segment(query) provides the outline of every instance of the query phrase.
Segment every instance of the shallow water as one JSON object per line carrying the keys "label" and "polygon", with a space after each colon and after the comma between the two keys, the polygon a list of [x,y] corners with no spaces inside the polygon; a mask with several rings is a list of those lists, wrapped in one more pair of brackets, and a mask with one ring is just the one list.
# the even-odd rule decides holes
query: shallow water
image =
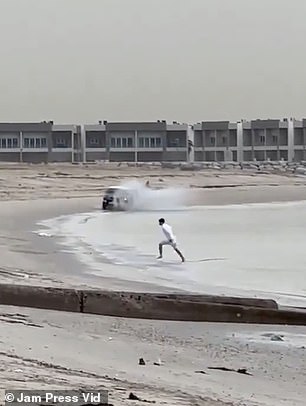
{"label": "shallow water", "polygon": [[[194,292],[243,295],[276,298],[280,304],[306,306],[306,240],[305,236],[306,222],[306,201],[297,203],[263,204],[209,207],[196,207],[187,209],[142,211],[109,213],[99,212],[87,213],[48,220],[42,224],[49,227],[52,234],[61,237],[66,249],[75,253],[79,260],[86,264],[91,273],[105,277],[118,278],[124,280],[152,283],[172,288],[182,289]],[[174,251],[169,247],[165,247],[163,261],[156,260],[158,243],[163,237],[157,221],[162,215],[174,229],[179,246],[187,258],[187,262],[182,264]],[[202,259],[208,259],[208,262],[197,262]]]}

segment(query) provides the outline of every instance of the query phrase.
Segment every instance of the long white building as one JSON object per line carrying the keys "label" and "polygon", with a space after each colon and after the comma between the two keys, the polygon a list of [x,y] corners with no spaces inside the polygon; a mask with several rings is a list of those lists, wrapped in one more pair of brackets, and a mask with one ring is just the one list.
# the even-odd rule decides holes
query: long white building
{"label": "long white building", "polygon": [[226,121],[204,121],[191,125],[174,122],[170,124],[163,120],[154,122],[100,122],[96,124],[82,125],[62,125],[51,122],[29,123],[0,123],[0,161],[21,162],[88,162],[101,161],[124,162],[227,162],[279,161],[298,162],[306,160],[306,119],[298,120],[290,118],[281,120],[275,119],[232,122]]}

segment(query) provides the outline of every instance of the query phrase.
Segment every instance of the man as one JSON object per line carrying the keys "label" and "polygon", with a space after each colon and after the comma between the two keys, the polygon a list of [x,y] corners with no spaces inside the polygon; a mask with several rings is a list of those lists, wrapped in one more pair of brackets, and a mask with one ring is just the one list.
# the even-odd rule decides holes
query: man
{"label": "man", "polygon": [[182,262],[185,262],[185,259],[183,255],[177,247],[176,240],[172,230],[172,227],[166,223],[164,218],[160,218],[159,220],[159,224],[162,228],[162,230],[166,238],[166,240],[161,241],[159,244],[159,255],[158,259],[162,259],[163,246],[166,245],[170,245],[176,252],[179,256],[181,258]]}

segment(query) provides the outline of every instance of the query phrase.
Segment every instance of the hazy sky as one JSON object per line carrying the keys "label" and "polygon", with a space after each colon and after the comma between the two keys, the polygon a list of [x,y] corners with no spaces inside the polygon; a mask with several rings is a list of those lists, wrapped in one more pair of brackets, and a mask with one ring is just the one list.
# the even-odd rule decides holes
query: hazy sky
{"label": "hazy sky", "polygon": [[110,121],[122,121],[166,119],[192,123],[196,121],[249,118],[306,117],[306,0],[301,0],[0,0],[0,93],[0,121],[18,121],[53,120],[60,123],[88,123],[106,119]]}

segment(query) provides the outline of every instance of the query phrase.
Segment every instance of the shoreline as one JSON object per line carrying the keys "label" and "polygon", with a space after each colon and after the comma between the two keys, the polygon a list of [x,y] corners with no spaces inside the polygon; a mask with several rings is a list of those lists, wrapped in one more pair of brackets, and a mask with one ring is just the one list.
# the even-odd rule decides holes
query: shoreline
{"label": "shoreline", "polygon": [[[47,237],[39,236],[38,231],[42,231],[46,227],[41,225],[42,222],[62,216],[67,216],[75,214],[100,212],[100,197],[83,197],[75,198],[66,198],[40,199],[19,201],[0,201],[2,229],[0,236],[0,244],[2,251],[2,264],[0,268],[0,273],[7,283],[20,283],[57,286],[78,287],[93,287],[119,290],[156,292],[160,291],[166,293],[185,291],[181,289],[153,284],[108,277],[87,271],[86,265],[78,260],[73,253],[67,251],[67,247],[60,237],[55,236]],[[250,189],[220,189],[205,191],[203,197],[203,190],[190,196],[188,204],[194,207],[220,208],[226,206],[238,207],[242,205],[258,205],[273,204],[277,205],[288,204],[302,204],[306,198],[303,192],[291,193],[295,187],[282,186],[279,190],[279,194],[275,196],[275,188],[269,188],[258,186]],[[45,272],[41,272],[41,263]],[[10,219],[14,217],[14,224]]]}

